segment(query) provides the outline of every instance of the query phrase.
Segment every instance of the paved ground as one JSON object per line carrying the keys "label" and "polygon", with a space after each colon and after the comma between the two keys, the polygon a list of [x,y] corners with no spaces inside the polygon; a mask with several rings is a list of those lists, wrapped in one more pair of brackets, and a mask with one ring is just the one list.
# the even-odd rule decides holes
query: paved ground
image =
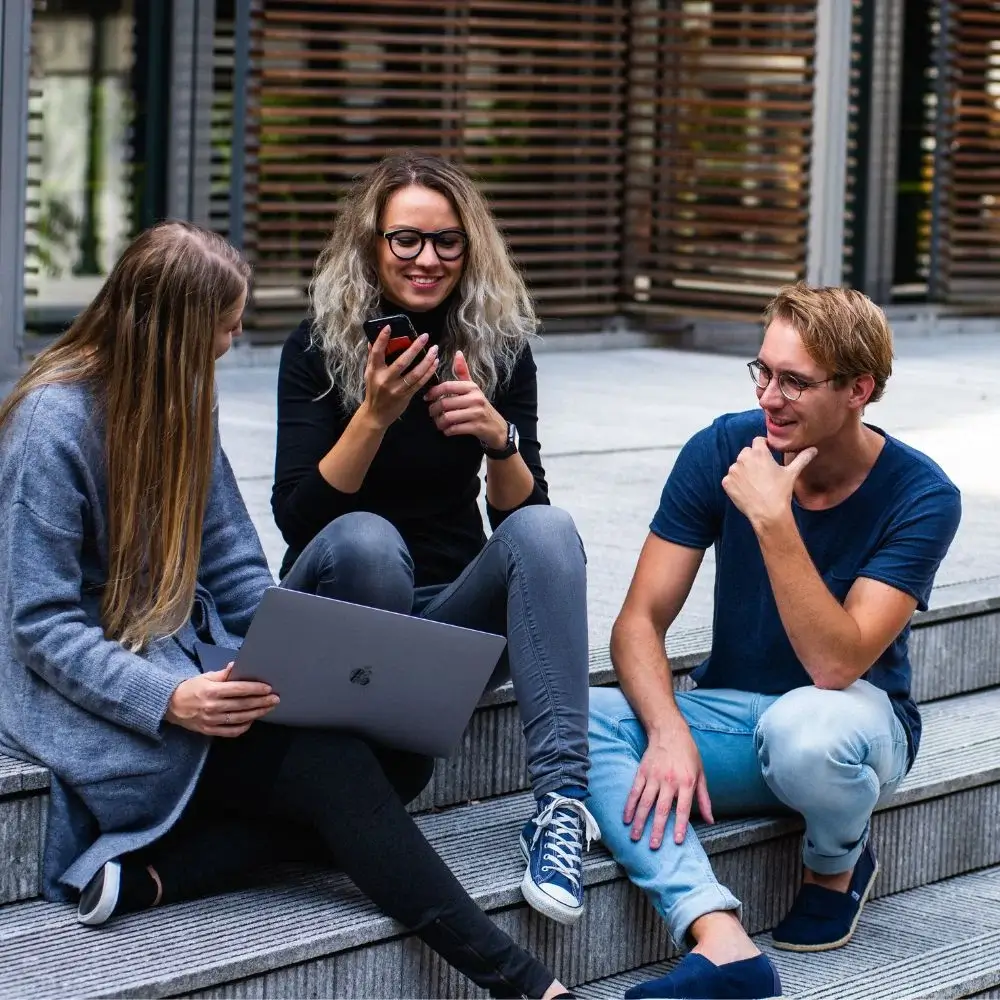
{"label": "paved ground", "polygon": [[[539,351],[540,435],[552,500],[572,513],[588,550],[591,643],[605,645],[666,476],[684,440],[720,413],[757,405],[743,360],[735,357],[651,349],[627,350]],[[941,584],[1000,574],[1000,462],[1000,329],[992,333],[904,338],[898,342],[895,371],[883,400],[869,409],[868,420],[932,455],[963,491],[963,524],[937,579]],[[276,367],[222,367],[219,372],[223,439],[273,569],[277,569],[284,546],[271,518],[269,503],[273,469]],[[708,623],[711,616],[712,558],[707,559],[678,627]]]}

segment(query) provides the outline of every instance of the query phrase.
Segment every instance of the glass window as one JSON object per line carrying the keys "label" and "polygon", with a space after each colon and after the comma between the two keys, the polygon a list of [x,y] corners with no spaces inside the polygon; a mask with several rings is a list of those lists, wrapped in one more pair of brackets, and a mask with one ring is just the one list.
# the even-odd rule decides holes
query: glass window
{"label": "glass window", "polygon": [[131,140],[135,109],[133,61],[135,21],[132,0],[50,0],[36,5],[32,25],[26,269],[28,327],[39,329],[62,326],[91,299],[134,231],[132,178],[134,162]]}

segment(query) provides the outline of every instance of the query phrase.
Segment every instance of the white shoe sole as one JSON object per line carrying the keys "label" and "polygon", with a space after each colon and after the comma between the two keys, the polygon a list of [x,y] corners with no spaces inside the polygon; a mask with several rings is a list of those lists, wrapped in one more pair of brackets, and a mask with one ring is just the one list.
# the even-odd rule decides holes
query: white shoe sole
{"label": "white shoe sole", "polygon": [[107,922],[113,914],[119,898],[121,878],[121,866],[114,862],[108,862],[104,867],[104,878],[100,896],[95,907],[86,913],[79,910],[77,916],[78,922],[87,926],[97,926]]}

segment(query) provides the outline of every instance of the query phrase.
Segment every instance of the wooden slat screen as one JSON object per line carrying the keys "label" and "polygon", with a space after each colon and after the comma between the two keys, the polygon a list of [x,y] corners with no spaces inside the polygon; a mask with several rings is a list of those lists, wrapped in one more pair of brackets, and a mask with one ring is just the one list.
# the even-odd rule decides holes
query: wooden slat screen
{"label": "wooden slat screen", "polygon": [[862,33],[873,30],[865,17],[865,0],[852,0],[852,36],[847,141],[847,164],[845,190],[843,281],[845,285],[858,286],[862,280],[864,248],[858,254],[859,242],[865,238],[859,222],[859,214],[866,196],[866,164],[860,155],[863,144],[867,141],[868,117],[868,79],[870,54]]}
{"label": "wooden slat screen", "polygon": [[29,311],[37,300],[39,277],[42,268],[41,260],[45,252],[44,242],[45,236],[42,215],[42,145],[44,137],[42,129],[43,100],[40,59],[39,17],[46,12],[46,0],[32,0],[31,50],[29,58],[29,72],[25,220],[25,303]]}
{"label": "wooden slat screen", "polygon": [[255,266],[255,296],[248,324],[259,340],[279,337],[305,313],[305,291],[314,261],[333,223],[338,200],[352,180],[390,150],[408,147],[443,153],[467,167],[487,193],[546,320],[605,316],[618,311],[626,92],[627,0],[440,0],[436,5],[414,0],[330,4],[324,0],[263,0],[254,30],[254,103],[259,110],[258,133],[250,151],[255,167],[248,188],[247,250]]}
{"label": "wooden slat screen", "polygon": [[940,288],[944,300],[953,303],[991,303],[994,310],[1000,299],[1000,0],[941,0],[949,67],[945,135],[949,139],[946,191],[942,206],[940,263],[943,273]]}
{"label": "wooden slat screen", "polygon": [[230,169],[232,160],[233,84],[234,50],[234,0],[216,0],[213,49],[212,149],[209,200],[210,225],[216,232],[229,236]]}
{"label": "wooden slat screen", "polygon": [[816,10],[816,0],[777,3],[760,0],[720,0],[710,3],[639,0],[633,3],[630,88],[630,125],[624,298],[628,311],[649,315],[697,312],[755,316],[777,286],[805,276]]}

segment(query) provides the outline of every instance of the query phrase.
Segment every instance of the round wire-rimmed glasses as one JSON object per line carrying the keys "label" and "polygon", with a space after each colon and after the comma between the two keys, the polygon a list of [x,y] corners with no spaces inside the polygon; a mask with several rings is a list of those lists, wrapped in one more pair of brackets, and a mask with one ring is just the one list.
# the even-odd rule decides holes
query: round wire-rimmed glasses
{"label": "round wire-rimmed glasses", "polygon": [[437,256],[443,261],[453,261],[463,257],[468,245],[468,236],[463,230],[454,228],[431,232],[424,232],[414,229],[402,228],[380,233],[387,241],[393,255],[402,260],[411,260],[419,257],[428,241],[432,242]]}
{"label": "round wire-rimmed glasses", "polygon": [[[835,380],[838,376],[832,376],[823,380],[813,381],[806,381],[786,372],[781,372],[777,376],[779,390],[784,398],[792,402],[797,401],[806,389],[820,386]],[[750,376],[756,387],[761,391],[766,390],[774,374],[757,359],[747,363]]]}

